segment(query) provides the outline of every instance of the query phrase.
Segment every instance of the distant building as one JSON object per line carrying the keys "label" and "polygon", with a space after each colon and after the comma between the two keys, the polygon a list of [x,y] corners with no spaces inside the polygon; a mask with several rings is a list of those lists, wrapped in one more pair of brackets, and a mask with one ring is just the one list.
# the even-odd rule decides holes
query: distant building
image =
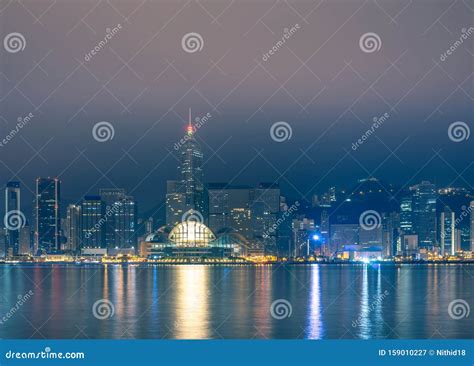
{"label": "distant building", "polygon": [[65,232],[67,240],[67,249],[73,252],[77,252],[81,247],[81,205],[71,204],[67,208],[66,223]]}
{"label": "distant building", "polygon": [[397,249],[397,243],[400,233],[399,229],[400,225],[400,215],[395,212],[383,215],[382,226],[382,254],[384,258],[388,258],[392,257],[396,255]]}
{"label": "distant building", "polygon": [[251,193],[252,223],[254,238],[257,242],[261,243],[262,248],[265,255],[277,255],[277,245],[278,231],[276,225],[280,212],[280,189],[277,183],[260,183]]}
{"label": "distant building", "polygon": [[20,229],[19,242],[19,255],[32,255],[32,233],[31,229],[29,225],[26,225]]}
{"label": "distant building", "polygon": [[382,225],[380,225],[374,228],[365,228],[361,226],[359,228],[359,244],[362,245],[377,246],[381,247],[382,245]]}
{"label": "distant building", "polygon": [[413,234],[413,198],[411,193],[402,197],[400,205],[400,229],[406,234]]}
{"label": "distant building", "polygon": [[350,245],[359,244],[359,224],[332,224],[330,227],[331,236],[330,241],[330,252],[332,256],[336,256],[336,254],[342,251],[344,245]]}
{"label": "distant building", "polygon": [[293,246],[293,250],[292,257],[302,257],[307,256],[314,253],[311,247],[311,240],[310,236],[314,233],[316,229],[315,224],[313,219],[309,219],[304,217],[300,217],[292,220]]}
{"label": "distant building", "polygon": [[35,243],[34,247],[35,255],[38,250],[41,252],[54,253],[60,249],[60,240],[61,236],[60,223],[60,181],[56,178],[36,178],[36,194],[34,215],[35,217]]}
{"label": "distant building", "polygon": [[104,236],[105,210],[105,205],[100,196],[85,196],[81,203],[80,211],[81,217],[81,234],[80,239],[81,245],[81,249],[85,248],[92,249],[106,249],[106,245]]}
{"label": "distant building", "polygon": [[329,245],[330,241],[330,227],[329,214],[327,210],[323,210],[321,213],[321,221],[320,230],[322,238],[323,246],[323,255],[328,256],[330,255]]}
{"label": "distant building", "polygon": [[416,257],[418,253],[419,245],[418,235],[404,235],[403,238],[403,254],[406,256]]}
{"label": "distant building", "polygon": [[[16,181],[11,181],[7,183],[5,191],[5,216],[10,212],[15,211],[20,212],[20,183]],[[7,251],[13,255],[18,255],[20,251],[19,248],[19,240],[20,232],[21,228],[17,228],[13,229],[7,227]]]}
{"label": "distant building", "polygon": [[278,240],[278,228],[276,224],[280,214],[280,190],[277,184],[271,183],[261,183],[255,189],[247,186],[229,186],[225,184],[215,183],[208,184],[209,210],[209,226],[215,233],[219,233],[224,230],[230,229],[246,238],[250,244],[249,253],[256,255],[278,255],[278,250],[277,246]]}
{"label": "distant building", "polygon": [[0,229],[0,258],[4,258],[7,256],[7,252],[8,244],[6,230],[4,229]]}
{"label": "distant building", "polygon": [[137,206],[132,196],[127,196],[125,189],[108,188],[110,189],[99,189],[100,196],[105,205],[105,216],[106,220],[103,225],[104,235],[107,248],[118,248],[122,249],[129,248],[136,248],[137,244]]}
{"label": "distant building", "polygon": [[435,185],[427,181],[424,181],[414,187],[413,188],[413,215],[414,231],[418,236],[418,243],[421,248],[428,248],[436,245],[436,208],[437,194]]}
{"label": "distant building", "polygon": [[186,141],[177,149],[179,157],[178,172],[178,177],[177,181],[170,181],[167,185],[167,193],[166,197],[167,211],[167,215],[166,219],[167,225],[175,225],[182,221],[182,215],[190,210],[198,212],[202,217],[204,222],[207,222],[207,200],[205,188],[203,180],[203,172],[202,168],[203,160],[203,154],[200,146],[195,137],[195,133],[191,118],[191,111],[189,111],[189,123],[187,129],[187,133],[184,139]]}
{"label": "distant building", "polygon": [[456,241],[455,216],[455,212],[451,210],[448,206],[445,206],[443,211],[440,215],[440,253],[443,257],[447,252],[451,255],[455,255],[456,251]]}

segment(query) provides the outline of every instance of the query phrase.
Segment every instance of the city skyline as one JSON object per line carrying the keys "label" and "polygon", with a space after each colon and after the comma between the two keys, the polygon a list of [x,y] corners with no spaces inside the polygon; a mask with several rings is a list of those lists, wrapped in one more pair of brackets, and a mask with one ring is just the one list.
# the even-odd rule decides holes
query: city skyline
{"label": "city skyline", "polygon": [[[166,0],[0,0],[0,340],[0,363],[28,363],[72,358],[81,364],[168,364],[215,363],[291,365],[315,362],[326,365],[411,363],[437,365],[466,364],[473,356],[474,255],[474,42],[473,5],[467,0],[273,0],[258,1]],[[229,358],[232,348],[242,351]]]}
{"label": "city skyline", "polygon": [[[21,53],[3,53],[0,104],[3,120],[0,173],[7,180],[21,180],[26,204],[34,194],[34,180],[38,175],[57,177],[66,183],[62,199],[72,203],[80,196],[94,194],[102,187],[122,187],[135,196],[144,211],[152,209],[149,198],[162,197],[166,190],[165,180],[173,179],[177,155],[174,146],[185,136],[189,106],[199,119],[210,115],[197,131],[203,153],[208,157],[202,162],[207,182],[231,182],[253,185],[277,181],[290,199],[311,196],[315,188],[325,188],[372,175],[401,186],[427,180],[441,186],[472,186],[474,171],[470,157],[473,137],[454,142],[449,135],[450,127],[458,121],[470,126],[472,114],[470,42],[465,42],[446,58],[445,53],[463,35],[471,39],[470,19],[463,3],[455,4],[444,17],[442,25],[437,20],[445,9],[442,2],[428,5],[412,4],[406,9],[400,4],[388,9],[388,14],[414,14],[404,19],[402,33],[379,6],[362,1],[352,1],[343,12],[337,4],[323,4],[315,11],[305,2],[294,5],[295,12],[285,4],[276,4],[267,15],[263,4],[232,5],[233,11],[247,13],[248,7],[265,18],[248,25],[246,21],[225,27],[209,22],[210,18],[197,4],[146,4],[135,12],[126,5],[117,13],[106,4],[100,4],[87,24],[57,21],[72,17],[60,7],[54,7],[46,13],[49,29],[64,36],[64,42],[50,43],[43,26],[25,24],[23,29],[26,46]],[[380,50],[369,52],[360,46],[361,36],[372,32],[371,27],[379,30]],[[182,48],[182,37],[196,31],[203,39],[202,50],[191,53]],[[276,142],[270,134],[273,125],[281,121],[290,125],[289,138]],[[160,32],[157,22],[179,11],[171,33]],[[14,27],[9,21],[25,10],[12,3],[7,10],[15,15],[4,19],[5,28]],[[132,14],[141,19],[141,27],[130,27],[120,14]],[[113,38],[93,56],[89,52],[108,34]],[[220,14],[220,4],[209,4],[210,14]],[[10,136],[10,131],[16,130],[20,117],[24,123],[17,134]],[[158,6],[159,19],[148,19]],[[87,9],[86,5],[76,4],[78,14]],[[108,127],[111,135],[93,136],[94,132],[106,132]],[[289,37],[282,46],[278,42],[284,34]],[[311,22],[298,16],[307,11]],[[41,5],[32,4],[32,11],[41,11]],[[375,118],[378,126],[368,135]],[[307,47],[308,42],[316,46],[310,53]],[[200,18],[198,30],[189,25],[197,22]],[[272,55],[267,54],[274,46],[278,50]],[[341,31],[333,24],[345,24]],[[41,92],[35,86],[41,82]]]}

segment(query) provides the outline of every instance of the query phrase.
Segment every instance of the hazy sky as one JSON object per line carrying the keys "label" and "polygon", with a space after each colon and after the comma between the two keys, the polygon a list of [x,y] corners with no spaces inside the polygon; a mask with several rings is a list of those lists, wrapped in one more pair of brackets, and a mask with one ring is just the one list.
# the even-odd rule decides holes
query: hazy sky
{"label": "hazy sky", "polygon": [[[30,207],[35,176],[59,176],[63,184],[63,200],[78,201],[84,194],[96,194],[99,187],[123,187],[136,196],[143,211],[163,200],[167,180],[176,178],[176,144],[183,136],[189,106],[195,116],[212,115],[196,132],[205,154],[205,181],[245,184],[277,180],[289,197],[308,195],[332,185],[352,187],[357,179],[371,175],[404,186],[427,178],[441,185],[472,186],[474,174],[473,158],[474,136],[466,139],[472,127],[474,28],[471,1],[378,0],[374,1],[138,1],[4,1],[0,1],[0,138],[5,138],[17,124],[17,118],[34,115],[0,150],[0,172],[2,186],[7,180],[21,180],[25,207]],[[93,135],[94,126],[104,120],[113,128],[113,138],[100,143]],[[352,146],[371,126],[374,118],[385,114],[389,115],[361,146]],[[271,136],[272,124],[285,121],[289,139],[279,142]],[[462,133],[450,138],[449,127],[457,121],[464,122],[457,131]],[[19,45],[2,42],[20,32]],[[189,32],[198,44],[181,42]],[[369,32],[367,44],[359,42]],[[462,44],[454,43],[468,33]],[[109,33],[106,45],[100,44]],[[89,54],[97,46],[95,55]]]}

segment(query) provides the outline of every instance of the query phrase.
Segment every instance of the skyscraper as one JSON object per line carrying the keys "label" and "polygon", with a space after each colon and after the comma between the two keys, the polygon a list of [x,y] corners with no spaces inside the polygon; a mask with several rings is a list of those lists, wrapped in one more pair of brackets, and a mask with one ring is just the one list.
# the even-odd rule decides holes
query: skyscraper
{"label": "skyscraper", "polygon": [[31,242],[32,244],[32,234],[30,226],[28,224],[24,224],[26,225],[20,229],[19,242],[19,255],[31,255],[32,253]]}
{"label": "skyscraper", "polygon": [[415,233],[418,234],[418,245],[422,248],[433,247],[436,243],[436,205],[437,195],[435,185],[427,181],[424,181],[414,187],[413,202],[413,228]]}
{"label": "skyscraper", "polygon": [[278,230],[270,230],[275,226],[279,216],[280,210],[280,189],[277,183],[260,183],[256,189],[252,190],[252,194],[251,198],[252,204],[252,214],[254,237],[257,241],[262,243],[263,252],[267,255],[277,255],[277,244]]}
{"label": "skyscraper", "polygon": [[100,196],[85,196],[81,203],[80,211],[81,215],[81,234],[80,238],[81,242],[81,248],[94,249],[100,248],[105,249],[106,247],[104,238],[105,206]]}
{"label": "skyscraper", "polygon": [[66,225],[66,230],[67,246],[69,251],[76,252],[80,247],[81,230],[80,221],[81,220],[80,211],[81,205],[71,204],[67,206]]}
{"label": "skyscraper", "polygon": [[204,221],[207,221],[207,201],[205,189],[203,181],[203,172],[202,168],[203,160],[203,154],[200,146],[196,140],[194,134],[194,129],[191,118],[191,110],[189,110],[189,118],[186,135],[184,139],[185,141],[178,149],[179,158],[178,171],[178,178],[175,184],[168,184],[167,195],[167,224],[174,225],[182,220],[177,217],[177,213],[182,211],[186,212],[190,210],[197,211],[202,215]]}
{"label": "skyscraper", "polygon": [[36,185],[35,215],[35,246],[34,254],[39,250],[48,253],[52,253],[60,249],[60,181],[56,178],[36,178]]}
{"label": "skyscraper", "polygon": [[451,210],[448,206],[445,206],[443,210],[440,215],[440,235],[441,255],[444,256],[447,251],[450,255],[454,255],[456,250],[455,246],[456,242],[455,235],[456,235],[455,224],[455,212]]}
{"label": "skyscraper", "polygon": [[[115,246],[122,249],[127,248],[137,248],[137,242],[136,230],[137,224],[137,205],[132,196],[125,196],[119,201],[114,203],[113,207],[107,209],[107,213],[113,211],[113,221],[112,219],[115,235]],[[109,220],[106,221],[106,228],[109,224]]]}
{"label": "skyscraper", "polygon": [[226,184],[216,183],[212,183],[208,185],[209,204],[209,227],[213,232],[217,233],[225,229],[232,229],[245,237],[248,241],[253,241],[252,219],[251,206],[251,196],[252,188],[245,186],[230,186]]}
{"label": "skyscraper", "polygon": [[105,205],[105,214],[106,220],[104,224],[104,235],[107,248],[129,248],[136,247],[137,205],[132,196],[127,196],[125,189],[117,188],[99,189],[100,196]]}
{"label": "skyscraper", "polygon": [[[5,191],[5,215],[7,215],[13,211],[20,212],[20,183],[16,181],[11,181],[7,183]],[[11,253],[13,255],[19,255],[19,239],[21,227],[15,228],[11,228],[7,227],[7,253]]]}
{"label": "skyscraper", "polygon": [[413,197],[411,193],[402,197],[400,205],[400,227],[404,234],[413,234]]}

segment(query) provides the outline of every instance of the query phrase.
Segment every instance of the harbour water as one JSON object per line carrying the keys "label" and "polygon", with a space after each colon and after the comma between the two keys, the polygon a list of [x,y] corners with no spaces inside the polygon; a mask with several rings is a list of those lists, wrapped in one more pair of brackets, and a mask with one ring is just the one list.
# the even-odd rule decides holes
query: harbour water
{"label": "harbour water", "polygon": [[474,306],[474,264],[426,264],[400,265],[384,264],[242,265],[123,265],[6,264],[0,266],[0,338],[69,339],[77,338],[106,339],[292,339],[457,338],[474,339],[473,315],[470,308]]}

